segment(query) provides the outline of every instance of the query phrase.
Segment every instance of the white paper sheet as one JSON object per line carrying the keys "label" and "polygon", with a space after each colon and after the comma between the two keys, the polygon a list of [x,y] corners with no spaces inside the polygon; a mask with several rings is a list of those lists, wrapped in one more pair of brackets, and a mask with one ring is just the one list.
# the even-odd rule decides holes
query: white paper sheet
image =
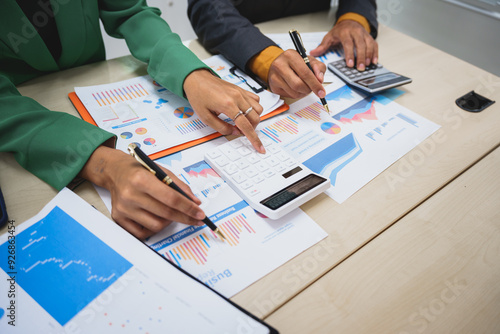
{"label": "white paper sheet", "polygon": [[[64,189],[36,216],[17,227],[15,242],[9,244],[8,234],[0,235],[0,254],[8,255],[9,245],[15,244],[15,263],[9,266],[5,260],[0,261],[0,278],[2,282],[9,282],[15,297],[8,297],[7,292],[0,294],[0,332],[5,333],[224,333],[248,332],[268,333],[268,329],[207,288],[202,284],[181,272],[96,210],[68,189]],[[14,305],[14,311],[7,309],[6,305]],[[14,321],[15,326],[10,325],[8,321]]]}
{"label": "white paper sheet", "polygon": [[[168,148],[200,138],[216,132],[201,121],[186,99],[177,96],[158,84],[148,75],[109,84],[81,87],[75,87],[75,92],[91,116],[99,127],[112,133],[117,136],[117,148],[127,153],[127,146],[131,143],[135,143],[148,155],[164,150]],[[215,56],[206,60],[207,65],[209,66],[224,79],[248,91],[254,92],[250,87],[260,87],[254,80],[240,71],[235,72],[234,76],[230,71],[232,64],[220,56]],[[279,96],[266,90],[263,90],[257,94],[264,109],[262,115],[267,114],[283,104]],[[222,113],[220,118],[232,124],[232,120]]]}
{"label": "white paper sheet", "polygon": [[[203,159],[204,153],[226,141],[225,137],[214,140],[178,153],[156,160],[189,186],[195,195],[203,201],[201,207],[210,219],[221,229],[228,240],[222,242],[207,226],[193,227],[178,223],[174,223],[145,242],[156,251],[177,265],[227,297],[230,297],[324,238],[328,235],[307,215],[300,208],[278,220],[264,218],[258,214],[214,172]],[[107,200],[110,208],[109,192],[101,190]]]}
{"label": "white paper sheet", "polygon": [[326,112],[315,95],[310,95],[291,105],[289,111],[272,119],[261,122],[256,129],[279,144],[294,157],[312,170],[330,179],[332,186],[326,193],[337,202],[341,203],[438,129],[438,125],[403,107],[393,101],[394,96],[400,95],[402,91],[393,89],[377,95],[367,96],[359,94],[337,78],[334,82],[326,87],[327,94],[326,98],[332,115]]}

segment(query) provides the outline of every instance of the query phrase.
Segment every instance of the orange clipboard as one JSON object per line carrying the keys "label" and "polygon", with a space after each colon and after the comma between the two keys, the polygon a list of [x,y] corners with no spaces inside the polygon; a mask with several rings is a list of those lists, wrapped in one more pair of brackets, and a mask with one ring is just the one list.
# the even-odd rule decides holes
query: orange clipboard
{"label": "orange clipboard", "polygon": [[[207,136],[174,146],[158,152],[148,155],[153,160],[178,152],[183,150],[203,143],[208,141],[222,136],[222,134],[216,132]],[[82,118],[82,119],[91,124],[98,126],[75,92],[70,92],[68,96],[70,100]],[[263,116],[261,116],[261,120],[264,120],[284,112],[288,110],[289,106],[285,103],[279,107],[271,112]]]}

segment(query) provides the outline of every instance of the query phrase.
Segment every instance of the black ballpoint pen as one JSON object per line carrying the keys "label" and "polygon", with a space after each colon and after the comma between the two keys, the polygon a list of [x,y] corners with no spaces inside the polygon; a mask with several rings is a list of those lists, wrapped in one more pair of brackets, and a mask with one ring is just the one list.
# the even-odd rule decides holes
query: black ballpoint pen
{"label": "black ballpoint pen", "polygon": [[[135,144],[133,143],[128,145],[128,149],[131,155],[143,166],[156,176],[160,181],[164,183],[190,200],[192,200],[178,185],[174,183],[172,179],[155,163]],[[222,240],[226,239],[225,237],[215,224],[206,216],[202,221],[215,233],[220,236]]]}
{"label": "black ballpoint pen", "polygon": [[[306,64],[313,73],[314,73],[314,71],[310,64],[310,62],[305,49],[302,42],[300,35],[297,30],[290,30],[289,33],[293,43],[297,51],[304,60]],[[320,100],[324,107],[327,112],[330,113],[329,108],[327,102],[325,98],[320,98]]]}

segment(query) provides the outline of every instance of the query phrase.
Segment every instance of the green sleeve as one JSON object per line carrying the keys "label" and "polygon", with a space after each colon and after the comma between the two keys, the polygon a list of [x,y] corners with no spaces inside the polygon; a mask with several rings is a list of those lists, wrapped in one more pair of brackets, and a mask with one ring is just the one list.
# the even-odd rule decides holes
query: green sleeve
{"label": "green sleeve", "polygon": [[177,95],[183,97],[183,84],[186,77],[194,70],[208,67],[200,60],[186,47],[182,43],[179,36],[171,31],[167,23],[161,18],[159,9],[148,7],[145,0],[123,0],[119,1],[103,0],[100,4],[100,17],[107,33],[113,37],[124,38],[133,56],[142,61],[148,63],[148,73],[159,83]]}
{"label": "green sleeve", "polygon": [[0,152],[13,152],[16,159],[20,165],[58,190],[69,184],[75,178],[96,148],[109,139],[113,137],[113,135],[67,113],[50,111],[32,99],[21,95],[9,79],[0,74]]}

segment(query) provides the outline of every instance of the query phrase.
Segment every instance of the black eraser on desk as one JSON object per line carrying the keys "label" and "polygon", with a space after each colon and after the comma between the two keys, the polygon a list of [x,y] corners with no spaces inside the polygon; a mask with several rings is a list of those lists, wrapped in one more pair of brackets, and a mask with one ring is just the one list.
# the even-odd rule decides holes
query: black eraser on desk
{"label": "black eraser on desk", "polygon": [[471,112],[480,112],[491,105],[496,102],[480,95],[473,91],[472,91],[460,97],[455,101],[457,105],[462,109]]}

